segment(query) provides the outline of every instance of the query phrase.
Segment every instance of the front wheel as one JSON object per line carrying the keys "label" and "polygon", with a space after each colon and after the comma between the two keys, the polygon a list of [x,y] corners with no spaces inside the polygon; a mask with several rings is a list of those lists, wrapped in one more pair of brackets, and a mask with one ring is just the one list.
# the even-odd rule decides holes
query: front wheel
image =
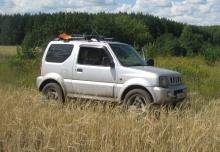
{"label": "front wheel", "polygon": [[64,96],[61,88],[58,84],[54,83],[49,83],[45,85],[42,91],[42,92],[45,97],[46,101],[53,101],[62,102],[63,104],[64,100]]}
{"label": "front wheel", "polygon": [[142,89],[132,89],[134,90],[130,90],[125,96],[124,101],[125,109],[127,109],[129,111],[139,111],[144,112],[148,111],[152,102],[152,100],[150,94],[146,91]]}

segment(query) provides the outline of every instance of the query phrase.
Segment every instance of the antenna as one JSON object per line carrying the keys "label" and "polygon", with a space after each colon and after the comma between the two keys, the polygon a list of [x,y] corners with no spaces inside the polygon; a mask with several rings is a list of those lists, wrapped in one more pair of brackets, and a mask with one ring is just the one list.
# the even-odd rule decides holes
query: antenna
{"label": "antenna", "polygon": [[[93,27],[92,25],[91,27],[92,29],[99,38],[100,36],[99,35]],[[92,34],[90,35],[93,35],[93,31]]]}
{"label": "antenna", "polygon": [[66,25],[67,27],[66,21],[67,23],[67,14],[68,6],[67,8],[68,4],[68,0],[66,0],[66,5],[67,3],[66,7],[65,20],[65,34],[66,32],[66,27],[67,29]]}
{"label": "antenna", "polygon": [[100,35],[96,32],[95,28],[92,27],[92,26],[91,24],[92,32],[91,36],[92,34],[93,36],[93,30],[97,36],[97,40],[100,41],[101,37],[102,36],[98,36]]}

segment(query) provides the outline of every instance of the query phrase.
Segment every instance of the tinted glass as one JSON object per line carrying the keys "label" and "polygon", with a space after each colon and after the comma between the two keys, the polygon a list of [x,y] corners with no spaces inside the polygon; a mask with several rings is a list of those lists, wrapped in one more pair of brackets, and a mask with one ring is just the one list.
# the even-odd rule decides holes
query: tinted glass
{"label": "tinted glass", "polygon": [[91,65],[95,65],[102,66],[103,64],[103,59],[104,57],[108,57],[108,56],[104,49],[102,48],[85,47],[81,47],[79,52],[78,61],[79,64]]}
{"label": "tinted glass", "polygon": [[71,54],[73,49],[73,45],[69,44],[52,44],[49,49],[46,56],[46,61],[49,62],[61,63],[65,61]]}
{"label": "tinted glass", "polygon": [[134,48],[128,45],[120,44],[110,44],[111,47],[114,53],[120,62],[123,66],[142,66],[146,65],[145,61],[144,60],[138,53]]}

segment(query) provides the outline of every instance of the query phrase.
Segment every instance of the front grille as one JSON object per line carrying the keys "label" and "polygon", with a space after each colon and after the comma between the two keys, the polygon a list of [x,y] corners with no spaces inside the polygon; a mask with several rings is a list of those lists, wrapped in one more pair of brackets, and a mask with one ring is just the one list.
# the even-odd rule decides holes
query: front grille
{"label": "front grille", "polygon": [[182,84],[182,78],[179,76],[173,76],[175,77],[170,77],[169,81],[170,79],[170,85],[175,85]]}

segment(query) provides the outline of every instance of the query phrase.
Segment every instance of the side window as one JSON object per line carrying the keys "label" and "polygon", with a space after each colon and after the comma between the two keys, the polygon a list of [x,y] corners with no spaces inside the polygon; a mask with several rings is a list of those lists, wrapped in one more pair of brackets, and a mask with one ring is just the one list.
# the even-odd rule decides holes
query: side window
{"label": "side window", "polygon": [[49,62],[61,63],[65,61],[71,54],[73,49],[73,45],[71,44],[52,44],[49,49],[46,56],[46,61]]}
{"label": "side window", "polygon": [[79,51],[78,60],[78,64],[90,65],[94,65],[101,66],[103,65],[103,59],[104,57],[108,57],[108,56],[104,49],[102,48],[85,47],[81,47]]}

